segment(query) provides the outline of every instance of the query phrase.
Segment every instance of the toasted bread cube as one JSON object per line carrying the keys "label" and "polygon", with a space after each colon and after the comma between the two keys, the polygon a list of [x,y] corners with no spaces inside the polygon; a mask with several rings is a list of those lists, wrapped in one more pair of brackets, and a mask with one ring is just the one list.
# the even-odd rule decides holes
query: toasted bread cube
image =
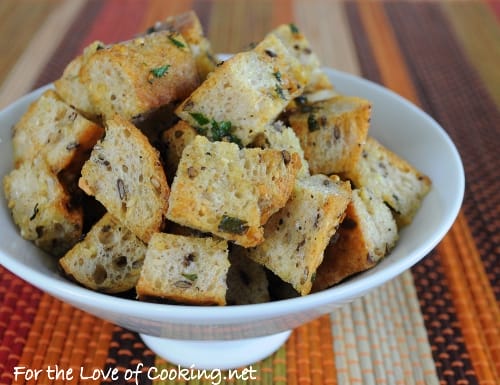
{"label": "toasted bread cube", "polygon": [[39,155],[44,158],[52,171],[56,174],[62,170],[73,165],[78,168],[83,162],[87,154],[104,132],[103,128],[86,119],[73,108],[62,101],[53,90],[47,90],[36,101],[32,103],[27,111],[15,125],[13,131],[13,140],[14,164],[18,165],[22,162],[30,160]]}
{"label": "toasted bread cube", "polygon": [[250,247],[262,242],[263,230],[262,226],[269,217],[283,206],[291,193],[300,164],[300,160],[297,154],[284,151],[265,149],[240,149],[235,143],[219,142],[211,142],[203,136],[197,136],[183,151],[172,186],[169,202],[167,218],[173,222],[205,232],[211,233],[245,247]]}
{"label": "toasted bread cube", "polygon": [[60,256],[72,247],[82,235],[83,217],[81,209],[72,207],[71,198],[60,183],[57,177],[42,158],[37,157],[29,161],[22,162],[19,166],[4,177],[4,191],[8,206],[11,211],[14,223],[19,227],[21,236],[26,239],[32,241],[43,250],[54,256]]}
{"label": "toasted bread cube", "polygon": [[198,71],[201,80],[205,79],[209,73],[215,69],[217,62],[212,50],[210,41],[205,37],[201,23],[198,17],[194,11],[191,10],[183,13],[171,16],[164,20],[156,23],[146,31],[148,33],[166,30],[167,31],[176,31],[182,35],[192,51],[195,58]]}
{"label": "toasted bread cube", "polygon": [[323,290],[354,274],[364,271],[372,267],[382,259],[396,244],[398,237],[398,231],[396,223],[390,210],[381,199],[372,194],[367,188],[352,190],[352,199],[346,210],[346,215],[332,241],[326,248],[323,261],[319,267],[313,285],[313,291]]}
{"label": "toasted bread cube", "polygon": [[106,213],[88,232],[83,240],[79,242],[59,260],[59,264],[65,274],[73,280],[90,289],[110,293],[119,293],[133,289],[138,281],[146,251],[147,246],[129,230],[115,219],[111,214]]}
{"label": "toasted bread cube", "polygon": [[302,92],[307,80],[307,71],[287,49],[275,35],[270,35],[252,50],[236,54],[215,69],[207,78],[176,110],[178,116],[200,131],[206,131],[208,137],[213,139],[216,129],[222,124],[231,124],[231,134],[244,145],[252,142],[256,135],[263,131],[265,126],[275,120],[278,115],[294,97],[298,96]]}
{"label": "toasted bread cube", "polygon": [[181,120],[173,126],[163,132],[161,136],[161,141],[162,145],[165,150],[165,168],[169,181],[172,181],[175,174],[183,151],[186,146],[193,141],[198,134],[194,128],[184,121]]}
{"label": "toasted bread cube", "polygon": [[297,179],[293,193],[284,208],[271,217],[266,224],[264,233],[265,241],[259,245],[248,250],[248,256],[255,261],[265,266],[284,281],[289,283],[303,296],[310,292],[317,268],[322,261],[325,248],[343,218],[345,210],[350,200],[351,190],[349,183],[331,179],[323,175],[319,174],[306,178]]}
{"label": "toasted bread cube", "polygon": [[115,118],[106,122],[106,134],[94,147],[89,160],[83,165],[79,182],[79,187],[88,194],[93,196],[115,217],[143,241],[147,243],[153,233],[162,230],[168,206],[169,188],[157,149],[153,148],[146,137],[133,125],[117,115]]}
{"label": "toasted bread cube", "polygon": [[209,237],[203,238],[183,236],[163,233],[156,233],[152,237],[147,249],[146,255],[136,290],[139,298],[144,300],[157,299],[197,305],[225,305],[227,287],[226,278],[229,267],[228,253],[226,241]]}
{"label": "toasted bread cube", "polygon": [[66,67],[61,77],[54,82],[54,84],[56,91],[65,102],[75,108],[87,118],[95,120],[99,114],[91,103],[89,91],[86,85],[81,82],[80,72],[82,67],[95,52],[105,47],[104,43],[100,41],[95,41],[84,48],[82,54],[73,59]]}
{"label": "toasted bread cube", "polygon": [[307,94],[314,93],[321,90],[333,90],[333,86],[328,77],[321,68],[319,59],[305,35],[301,32],[295,24],[281,24],[269,33],[278,37],[289,50],[300,62],[303,66],[307,68],[310,75],[306,86],[303,93]]}
{"label": "toasted bread cube", "polygon": [[424,198],[431,188],[431,179],[422,173],[405,160],[385,147],[373,137],[368,137],[359,160],[352,169],[345,173],[345,177],[351,180],[357,188],[366,187],[379,197],[393,210],[396,221],[399,227],[407,225],[412,221]]}
{"label": "toasted bread cube", "polygon": [[308,162],[312,174],[322,173],[327,175],[336,174],[350,170],[357,163],[367,136],[371,114],[371,103],[364,99],[356,97],[339,96],[328,100],[303,106],[305,111],[299,109],[290,115],[289,123],[297,135],[304,151],[304,155]]}
{"label": "toasted bread cube", "polygon": [[228,288],[226,296],[226,302],[230,305],[238,305],[262,303],[271,301],[269,290],[269,283],[267,277],[266,269],[262,265],[255,262],[246,256],[246,249],[233,244],[229,251],[229,256],[230,266],[226,280]]}
{"label": "toasted bread cube", "polygon": [[305,177],[310,176],[308,161],[305,158],[304,153],[299,140],[292,128],[285,126],[282,121],[277,121],[270,125],[266,126],[262,134],[258,135],[250,145],[252,147],[268,148],[281,150],[285,150],[289,152],[294,152],[299,155],[301,162],[301,167],[296,177]]}
{"label": "toasted bread cube", "polygon": [[[56,83],[56,87],[67,103],[92,116],[101,116],[104,120],[109,119],[118,114],[127,120],[136,119],[170,103],[185,99],[200,83],[194,57],[182,35],[175,32],[163,31],[154,33],[128,41],[106,46],[101,46],[91,54],[82,59],[77,77],[71,78],[64,76],[66,82]],[[69,88],[73,86],[71,81],[76,82],[78,88],[84,87],[90,106],[90,111],[85,110],[86,105],[78,105],[79,95],[73,95],[65,90],[59,90],[63,87]]]}

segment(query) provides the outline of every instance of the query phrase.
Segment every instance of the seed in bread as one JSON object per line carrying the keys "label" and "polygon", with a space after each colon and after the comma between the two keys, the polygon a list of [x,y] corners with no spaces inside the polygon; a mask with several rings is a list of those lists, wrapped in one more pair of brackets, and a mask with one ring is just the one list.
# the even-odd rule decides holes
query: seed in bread
{"label": "seed in bread", "polygon": [[197,305],[225,305],[227,288],[226,278],[229,267],[228,252],[228,246],[226,241],[209,237],[203,238],[183,236],[164,233],[157,233],[152,236],[148,246],[142,270],[136,288],[138,298],[144,300],[157,299]]}
{"label": "seed in bread", "polygon": [[319,291],[327,288],[354,274],[364,271],[372,267],[382,259],[396,244],[398,237],[398,229],[391,211],[382,200],[374,195],[366,188],[352,190],[352,199],[346,210],[346,216],[332,240],[326,248],[323,261],[319,267],[313,285],[313,291]]}
{"label": "seed in bread", "polygon": [[59,264],[64,274],[87,288],[108,293],[119,293],[133,289],[138,281],[146,251],[147,246],[129,230],[119,222],[111,214],[106,213],[88,232],[83,240],[79,242],[59,260]]}
{"label": "seed in bread", "polygon": [[431,188],[431,179],[422,173],[404,159],[385,147],[373,137],[368,137],[362,151],[360,159],[350,171],[346,172],[344,176],[352,181],[356,188],[366,187],[385,202],[393,211],[397,223],[399,227],[407,225],[412,221],[424,198]]}
{"label": "seed in bread", "polygon": [[213,54],[210,41],[205,37],[201,23],[198,17],[194,11],[191,10],[186,12],[170,16],[163,21],[157,22],[147,30],[147,33],[162,31],[175,31],[181,34],[188,44],[195,58],[198,71],[201,80],[204,80],[208,74],[216,67],[217,61],[214,54]]}
{"label": "seed in bread", "polygon": [[228,305],[239,305],[270,302],[269,283],[267,277],[266,270],[262,265],[255,262],[247,257],[245,249],[236,245],[231,245],[229,252],[230,267],[226,279],[228,289],[226,296],[226,301]]}
{"label": "seed in bread", "polygon": [[103,134],[103,128],[86,119],[73,108],[62,101],[53,90],[47,90],[34,102],[30,106],[27,111],[16,124],[13,129],[13,141],[14,164],[18,165],[24,161],[28,161],[37,156],[43,156],[52,171],[57,174],[62,170],[69,167],[80,167],[91,148]]}
{"label": "seed in bread", "polygon": [[338,96],[331,99],[311,104],[304,104],[289,116],[289,123],[297,135],[299,139],[312,174],[320,173],[330,175],[348,171],[357,163],[367,136],[371,114],[371,103],[363,98],[344,96]]}
{"label": "seed in bread", "polygon": [[114,216],[143,241],[147,243],[152,234],[162,229],[168,205],[169,186],[160,160],[158,151],[152,147],[147,138],[133,125],[119,116],[105,123],[106,134],[94,147],[89,160],[83,165],[79,182],[79,187],[88,194],[94,196]]}
{"label": "seed in bread", "polygon": [[11,212],[14,223],[19,227],[21,236],[26,239],[32,241],[43,250],[54,256],[61,256],[77,242],[82,235],[83,217],[81,209],[71,205],[71,198],[64,189],[57,177],[41,157],[37,157],[31,160],[23,162],[15,169],[4,177],[4,191],[8,206]]}
{"label": "seed in bread", "polygon": [[301,162],[301,167],[296,177],[305,177],[310,175],[309,171],[309,167],[299,140],[292,128],[286,126],[283,122],[278,120],[272,124],[265,127],[263,133],[258,135],[250,145],[252,147],[269,148],[281,150],[285,150],[289,152],[294,152],[299,155]]}
{"label": "seed in bread", "polygon": [[204,232],[208,232],[246,247],[254,246],[263,241],[263,230],[262,226],[270,215],[283,207],[291,193],[300,164],[300,160],[298,154],[278,150],[251,148],[240,149],[236,144],[224,142],[210,142],[205,136],[197,136],[184,150],[172,185],[167,216],[169,220]]}
{"label": "seed in bread", "polygon": [[250,144],[257,134],[263,131],[264,126],[274,121],[278,115],[292,99],[302,93],[307,80],[307,71],[287,49],[275,35],[269,35],[252,50],[238,53],[217,67],[197,89],[177,108],[176,112],[179,117],[212,139],[217,136],[222,124],[226,128],[230,128],[231,136],[244,145]]}
{"label": "seed in bread", "polygon": [[265,241],[259,245],[248,250],[248,256],[255,261],[265,266],[284,281],[290,283],[302,296],[310,293],[316,270],[322,261],[325,248],[343,218],[345,210],[350,200],[351,190],[349,182],[345,182],[327,177],[321,174],[317,174],[307,178],[297,179],[293,193],[284,208],[271,217],[265,226]]}

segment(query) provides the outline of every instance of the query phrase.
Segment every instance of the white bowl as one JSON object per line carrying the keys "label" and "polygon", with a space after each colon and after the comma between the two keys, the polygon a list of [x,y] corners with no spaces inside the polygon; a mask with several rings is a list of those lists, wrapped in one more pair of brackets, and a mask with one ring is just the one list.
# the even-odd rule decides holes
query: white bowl
{"label": "white bowl", "polygon": [[[331,69],[325,68],[326,72],[341,93],[363,97],[374,102],[370,133],[390,149],[402,156],[432,179],[433,185],[413,223],[401,232],[398,244],[390,254],[375,267],[325,291],[298,298],[253,305],[218,307],[202,307],[146,303],[95,292],[81,287],[62,277],[58,272],[55,260],[38,249],[31,243],[21,238],[3,198],[0,207],[0,263],[15,274],[42,290],[78,308],[141,334],[145,342],[153,351],[174,363],[186,366],[194,365],[198,368],[232,368],[250,364],[271,354],[286,340],[291,330],[361,296],[411,267],[431,251],[447,232],[456,218],[462,202],[464,189],[464,173],[459,155],[454,145],[443,129],[428,115],[398,95],[369,81]],[[12,169],[11,129],[31,102],[43,92],[46,86],[21,98],[0,113],[0,177],[6,174]]]}

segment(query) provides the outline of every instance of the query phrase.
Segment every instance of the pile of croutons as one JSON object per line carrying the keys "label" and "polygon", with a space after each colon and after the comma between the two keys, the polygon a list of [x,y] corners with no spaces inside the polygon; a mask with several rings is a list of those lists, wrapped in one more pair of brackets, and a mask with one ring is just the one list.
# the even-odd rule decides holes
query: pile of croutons
{"label": "pile of croutons", "polygon": [[58,259],[62,273],[85,287],[107,293],[131,292],[141,300],[200,305],[251,304],[302,295],[322,290],[371,267],[390,252],[397,242],[399,229],[411,222],[431,184],[431,180],[369,135],[371,101],[338,93],[323,69],[308,40],[294,24],[281,25],[247,49],[219,63],[194,11],[160,21],[134,40],[110,44],[95,41],[68,65],[60,78],[30,106],[13,129],[14,168],[4,179],[4,190],[13,219],[23,237]]}

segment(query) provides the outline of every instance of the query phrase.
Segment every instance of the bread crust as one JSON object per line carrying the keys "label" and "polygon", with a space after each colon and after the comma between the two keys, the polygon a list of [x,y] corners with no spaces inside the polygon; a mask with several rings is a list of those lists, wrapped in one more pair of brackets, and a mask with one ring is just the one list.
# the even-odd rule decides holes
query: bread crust
{"label": "bread crust", "polygon": [[147,250],[144,263],[136,289],[139,299],[146,300],[165,300],[180,303],[199,305],[226,305],[226,277],[229,266],[227,242],[219,239],[192,237],[162,233],[156,233],[152,237]]}
{"label": "bread crust", "polygon": [[163,228],[166,214],[168,208],[169,186],[160,160],[159,153],[149,142],[147,138],[131,123],[116,115],[113,119],[106,121],[106,134],[95,146],[88,161],[83,166],[78,184],[80,188],[88,194],[94,196],[114,216],[142,240],[147,243],[152,235]]}
{"label": "bread crust", "polygon": [[146,251],[146,245],[129,230],[115,219],[111,214],[106,213],[91,229],[86,235],[84,239],[73,246],[59,261],[59,265],[66,276],[84,286],[90,289],[108,293],[120,293],[133,289],[138,281]]}
{"label": "bread crust", "polygon": [[235,143],[211,142],[203,136],[198,136],[184,149],[172,186],[167,217],[172,221],[188,227],[192,227],[203,232],[208,232],[245,247],[251,247],[263,242],[263,225],[271,215],[285,204],[292,190],[297,172],[300,167],[300,160],[297,154],[268,149],[240,149]]}

